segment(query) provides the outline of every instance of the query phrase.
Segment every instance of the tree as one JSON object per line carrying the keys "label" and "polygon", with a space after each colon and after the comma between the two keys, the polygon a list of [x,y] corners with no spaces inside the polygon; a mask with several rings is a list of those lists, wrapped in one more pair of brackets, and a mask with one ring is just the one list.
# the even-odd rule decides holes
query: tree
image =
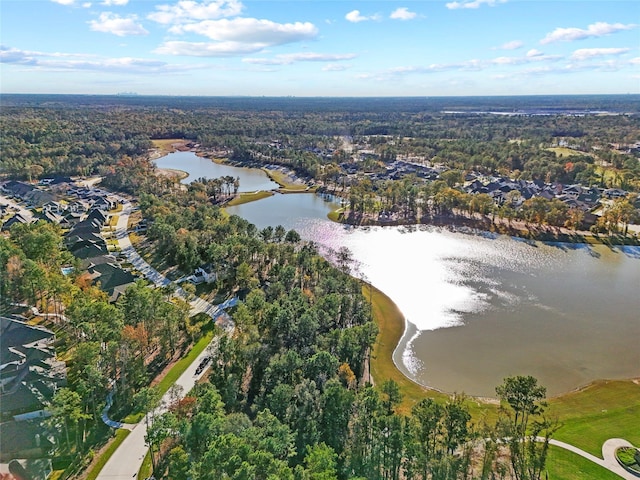
{"label": "tree", "polygon": [[337,475],[336,454],[332,448],[323,443],[307,446],[307,452],[304,459],[305,469],[302,479],[307,480],[337,480]]}
{"label": "tree", "polygon": [[[81,398],[77,392],[65,387],[60,389],[55,393],[51,404],[51,408],[54,416],[62,421],[65,432],[68,450],[71,451],[71,445],[69,435],[69,425],[75,426],[77,431],[78,422],[89,417],[89,416],[83,413]],[[76,431],[76,438],[78,436]]]}
{"label": "tree", "polygon": [[496,387],[496,392],[501,400],[509,405],[511,411],[502,410],[503,415],[499,421],[499,427],[508,444],[510,460],[514,477],[518,480],[540,480],[545,467],[550,437],[558,427],[557,423],[547,420],[543,415],[546,404],[543,400],[546,394],[546,388],[537,384],[537,379],[531,376],[516,376],[505,378],[502,385]]}

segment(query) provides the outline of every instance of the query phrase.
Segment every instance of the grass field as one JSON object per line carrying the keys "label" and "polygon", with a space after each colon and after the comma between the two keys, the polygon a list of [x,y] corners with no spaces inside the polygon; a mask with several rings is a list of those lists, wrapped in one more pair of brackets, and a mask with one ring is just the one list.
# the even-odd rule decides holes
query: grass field
{"label": "grass field", "polygon": [[183,143],[188,141],[184,139],[156,139],[151,141],[154,147],[162,150],[168,152],[172,152],[174,149],[171,144],[179,143]]}
{"label": "grass field", "polygon": [[278,170],[262,169],[268,175],[270,179],[279,184],[281,188],[292,191],[301,191],[307,189],[307,185],[299,183],[295,183],[291,182],[289,176],[282,172]]}
{"label": "grass field", "polygon": [[164,395],[200,353],[202,353],[208,345],[213,337],[213,332],[206,332],[188,353],[188,354],[179,360],[160,381],[157,386],[160,395]]}
{"label": "grass field", "polygon": [[565,157],[582,155],[586,155],[591,156],[591,154],[564,147],[551,147],[546,149],[547,151],[551,151],[555,153],[557,157]]}
{"label": "grass field", "polygon": [[554,438],[575,445],[588,452],[600,457],[602,445],[608,438],[624,438],[636,446],[640,446],[640,385],[631,381],[598,381],[585,388],[575,392],[569,393],[549,401],[548,415],[557,416],[563,426],[555,433]]}
{"label": "grass field", "polygon": [[558,447],[551,446],[549,452],[547,463],[547,470],[549,474],[549,479],[558,480],[620,480],[619,476],[576,454]]}
{"label": "grass field", "polygon": [[93,466],[86,476],[86,480],[95,480],[104,466],[116,450],[124,440],[130,433],[130,431],[125,429],[117,429],[114,440],[112,441],[98,460]]}
{"label": "grass field", "polygon": [[226,204],[226,206],[234,206],[259,200],[273,195],[273,192],[260,190],[262,191],[247,193],[241,193]]}

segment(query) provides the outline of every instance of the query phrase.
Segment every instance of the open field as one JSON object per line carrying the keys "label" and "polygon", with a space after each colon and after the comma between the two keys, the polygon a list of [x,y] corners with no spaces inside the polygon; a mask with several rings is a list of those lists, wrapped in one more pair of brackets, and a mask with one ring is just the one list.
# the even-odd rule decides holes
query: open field
{"label": "open field", "polygon": [[576,150],[565,147],[551,147],[546,149],[547,151],[551,151],[555,153],[557,157],[561,157],[578,156],[582,155],[593,156],[593,155],[589,153]]}
{"label": "open field", "polygon": [[640,385],[632,380],[625,381],[601,381],[595,382],[584,388],[550,400],[548,412],[550,416],[557,416],[563,426],[555,433],[554,438],[575,445],[584,450],[597,456],[601,456],[601,448],[604,441],[610,438],[624,438],[636,446],[640,446]]}
{"label": "open field", "polygon": [[274,170],[263,168],[262,170],[268,175],[270,179],[279,184],[281,188],[285,190],[296,191],[303,191],[307,190],[307,185],[303,183],[292,182],[290,176],[278,170]]}
{"label": "open field", "polygon": [[574,453],[551,445],[547,462],[547,469],[550,479],[559,480],[620,480],[619,476]]}
{"label": "open field", "polygon": [[155,139],[151,140],[154,147],[158,149],[162,150],[168,153],[174,151],[172,144],[179,143],[184,143],[189,140],[183,139]]}
{"label": "open field", "polygon": [[234,206],[259,200],[273,195],[273,192],[261,190],[255,192],[241,193],[226,204],[226,206]]}

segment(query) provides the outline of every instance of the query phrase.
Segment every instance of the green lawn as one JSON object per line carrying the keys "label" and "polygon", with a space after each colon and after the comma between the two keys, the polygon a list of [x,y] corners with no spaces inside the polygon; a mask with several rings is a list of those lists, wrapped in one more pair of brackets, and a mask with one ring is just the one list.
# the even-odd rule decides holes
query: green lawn
{"label": "green lawn", "polygon": [[182,358],[173,366],[162,380],[157,385],[160,395],[164,395],[194,360],[207,346],[213,337],[213,332],[206,332],[202,338],[197,342],[187,355]]}
{"label": "green lawn", "polygon": [[[595,382],[587,387],[549,400],[548,416],[559,420],[562,425],[553,438],[566,442],[600,457],[603,443],[610,438],[624,438],[636,446],[640,446],[640,385],[631,380]],[[390,298],[374,288],[372,294],[374,316],[380,332],[375,343],[371,363],[371,371],[374,381],[379,384],[388,379],[392,379],[397,382],[403,395],[403,401],[399,409],[401,413],[408,414],[412,406],[422,398],[430,397],[445,400],[448,396],[425,388],[410,380],[396,368],[392,358],[393,352],[404,331],[404,319],[400,311]],[[476,422],[483,416],[489,425],[494,422],[497,415],[496,405],[480,403],[470,398],[469,403],[470,412]],[[363,295],[369,297],[369,286],[363,286]]]}
{"label": "green lawn", "polygon": [[265,191],[260,190],[260,191],[248,193],[241,193],[226,204],[226,206],[234,206],[259,200],[273,195],[273,192]]}
{"label": "green lawn", "polygon": [[590,153],[584,152],[572,149],[565,147],[550,147],[545,150],[551,151],[555,153],[557,157],[565,157],[583,155],[592,156]]}
{"label": "green lawn", "polygon": [[150,452],[148,449],[145,457],[137,475],[137,479],[143,480],[151,476],[153,471]]}
{"label": "green lawn", "polygon": [[125,429],[118,429],[115,435],[115,439],[112,441],[104,452],[88,473],[85,480],[95,480],[104,466],[116,450],[125,439],[130,433],[130,431]]}
{"label": "green lawn", "polygon": [[580,456],[572,452],[557,447],[551,446],[547,463],[547,468],[550,480],[620,480],[619,476]]}
{"label": "green lawn", "polygon": [[570,393],[554,399],[550,400],[548,414],[557,416],[563,426],[555,433],[554,438],[574,445],[588,452],[600,457],[602,445],[608,438],[624,438],[636,446],[640,445],[640,386],[632,381],[599,381],[579,391]]}

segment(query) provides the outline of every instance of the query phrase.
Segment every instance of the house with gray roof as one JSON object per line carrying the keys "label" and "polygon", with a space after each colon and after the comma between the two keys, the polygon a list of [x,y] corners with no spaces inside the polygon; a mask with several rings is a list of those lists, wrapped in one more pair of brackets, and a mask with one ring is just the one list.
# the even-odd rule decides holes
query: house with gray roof
{"label": "house with gray roof", "polygon": [[124,270],[119,266],[113,263],[102,263],[89,266],[87,270],[94,282],[99,285],[99,288],[109,294],[109,302],[115,302],[136,279],[134,275],[129,272]]}
{"label": "house with gray roof", "polygon": [[56,359],[53,345],[54,341],[54,333],[42,327],[30,325],[21,321],[5,317],[0,317],[0,415],[5,419],[21,414],[32,414],[37,417],[44,416],[44,409],[52,397],[56,389],[66,384],[66,371],[65,364]]}

